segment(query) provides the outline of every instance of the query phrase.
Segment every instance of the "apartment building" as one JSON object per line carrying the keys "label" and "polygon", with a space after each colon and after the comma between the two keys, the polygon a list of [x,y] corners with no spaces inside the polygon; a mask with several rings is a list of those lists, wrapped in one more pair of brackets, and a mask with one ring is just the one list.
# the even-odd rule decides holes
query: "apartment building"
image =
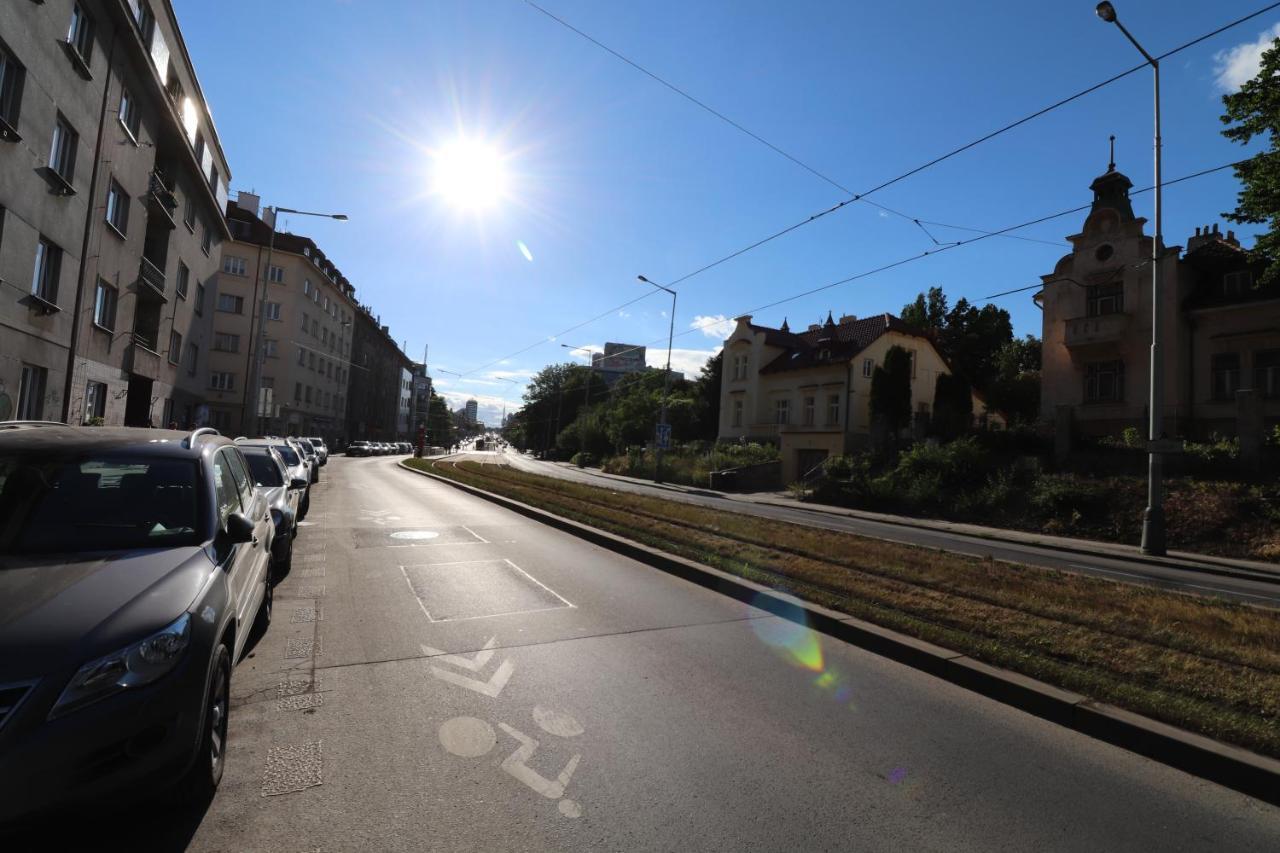
{"label": "apartment building", "polygon": [[[1145,219],[1134,215],[1128,194],[1132,183],[1110,163],[1107,171],[1092,182],[1093,202],[1080,233],[1068,237],[1073,249],[1057,263],[1033,298],[1043,310],[1042,416],[1060,422],[1065,418],[1084,434],[1117,434],[1126,427],[1146,428],[1150,371],[1152,238],[1144,233]],[[1198,228],[1185,245],[1161,247],[1162,355],[1165,383],[1161,423],[1166,436],[1202,437],[1214,432],[1258,439],[1280,420],[1280,283],[1262,287],[1258,279],[1264,263],[1242,247],[1232,231],[1222,233],[1217,225]]]}
{"label": "apartment building", "polygon": [[170,3],[166,0],[53,0],[31,2],[0,2],[0,339],[0,417],[136,425],[204,422],[203,393],[211,332],[208,282],[218,267],[222,242],[229,236],[221,213],[227,196],[228,166]]}
{"label": "apartment building", "polygon": [[[869,402],[872,377],[891,346],[907,349],[912,361],[912,410],[926,417],[931,412],[937,376],[951,371],[927,334],[888,313],[860,319],[846,314],[837,323],[829,313],[825,323],[810,325],[805,332],[793,333],[785,320],[779,329],[754,324],[750,315],[736,318],[736,327],[724,344],[719,434],[719,441],[751,441],[776,443],[781,450],[783,483],[793,482],[828,458],[868,444],[873,429]],[[975,397],[974,413],[984,412],[982,402]]]}
{"label": "apartment building", "polygon": [[390,441],[409,440],[409,406],[412,393],[412,362],[391,336],[389,328],[365,306],[357,306],[352,330],[351,353],[352,381],[346,407],[346,435],[350,440],[361,439]]}
{"label": "apartment building", "polygon": [[474,399],[468,399],[464,405],[464,414],[466,425],[470,427],[475,425],[478,420],[478,401]]}
{"label": "apartment building", "polygon": [[[207,389],[211,422],[220,429],[243,435],[272,434],[319,435],[338,447],[345,444],[344,425],[352,346],[351,329],[356,308],[353,286],[311,238],[273,230],[274,210],[260,210],[260,198],[242,191],[225,208],[231,239],[224,247],[212,305],[213,329]],[[262,341],[261,396],[254,400],[259,335]]]}

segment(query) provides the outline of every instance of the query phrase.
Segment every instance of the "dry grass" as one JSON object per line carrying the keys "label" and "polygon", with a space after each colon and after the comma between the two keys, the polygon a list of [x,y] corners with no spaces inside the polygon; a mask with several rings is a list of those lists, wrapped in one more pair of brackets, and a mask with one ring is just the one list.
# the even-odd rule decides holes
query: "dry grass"
{"label": "dry grass", "polygon": [[497,466],[464,462],[431,469],[439,473],[790,592],[867,620],[1188,729],[1280,758],[1280,612],[1032,567],[990,561],[557,480]]}

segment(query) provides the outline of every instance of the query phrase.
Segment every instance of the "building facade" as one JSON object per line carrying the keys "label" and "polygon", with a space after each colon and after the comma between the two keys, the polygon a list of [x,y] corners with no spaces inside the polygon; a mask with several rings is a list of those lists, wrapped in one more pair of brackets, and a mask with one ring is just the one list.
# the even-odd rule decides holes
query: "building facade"
{"label": "building facade", "polygon": [[474,399],[468,399],[464,406],[465,424],[469,427],[474,427],[478,421],[478,401]]}
{"label": "building facade", "polygon": [[[1143,233],[1144,219],[1134,215],[1129,198],[1130,181],[1112,165],[1090,185],[1095,197],[1081,232],[1068,238],[1073,250],[1061,259],[1034,298],[1043,311],[1042,416],[1090,435],[1117,434],[1128,426],[1146,431],[1150,375],[1152,238]],[[1161,423],[1165,436],[1201,438],[1213,432],[1231,435],[1251,434],[1254,439],[1280,420],[1280,286],[1263,287],[1257,282],[1262,266],[1229,231],[1223,234],[1216,225],[1198,228],[1185,247],[1165,246],[1161,249],[1163,404]]]}
{"label": "building facade", "polygon": [[390,335],[389,327],[384,324],[364,306],[358,306],[353,316],[351,351],[351,380],[346,409],[346,435],[348,440],[364,439],[385,441],[410,440],[407,430],[400,429],[405,408],[405,377],[410,371],[412,363]]}
{"label": "building facade", "polygon": [[[277,434],[322,436],[331,446],[344,447],[348,385],[351,379],[352,326],[357,309],[353,286],[310,238],[285,232],[272,232],[273,210],[260,211],[258,196],[242,192],[225,210],[232,239],[225,245],[212,303],[213,333],[209,357],[208,395],[211,421],[219,429],[242,435]],[[255,402],[256,375],[261,360],[261,392]],[[262,338],[262,355],[258,358],[258,338]]]}
{"label": "building facade", "polygon": [[222,215],[229,169],[169,1],[163,0],[52,0],[0,4],[0,294],[0,328],[5,343],[0,352],[0,418],[53,419],[76,423],[188,426],[205,422],[204,395],[211,324],[208,283],[217,270],[222,242],[229,236]]}
{"label": "building facade", "polygon": [[419,430],[425,430],[429,416],[430,400],[433,387],[432,379],[427,372],[427,368],[425,363],[413,363],[411,367],[413,388],[412,397],[410,432],[411,436],[410,440],[416,440]]}
{"label": "building facade", "polygon": [[[783,483],[794,482],[828,458],[868,444],[871,438],[870,387],[875,368],[882,365],[889,347],[898,346],[909,352],[912,363],[912,411],[927,417],[931,412],[937,376],[951,371],[926,334],[888,314],[861,319],[845,315],[837,322],[829,315],[825,323],[812,325],[803,333],[792,333],[786,322],[778,329],[753,324],[751,316],[736,317],[736,328],[724,344],[719,433],[719,441],[750,441],[776,443],[781,450]],[[975,412],[983,411],[980,402],[975,399]]]}
{"label": "building facade", "polygon": [[634,373],[646,371],[646,347],[616,342],[607,342],[602,353],[591,353],[591,367],[602,378],[607,386],[612,387],[621,377]]}

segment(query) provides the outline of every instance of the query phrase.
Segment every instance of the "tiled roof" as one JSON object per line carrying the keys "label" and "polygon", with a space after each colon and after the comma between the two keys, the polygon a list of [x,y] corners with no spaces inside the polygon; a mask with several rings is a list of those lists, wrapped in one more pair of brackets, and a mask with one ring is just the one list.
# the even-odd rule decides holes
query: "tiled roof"
{"label": "tiled roof", "polygon": [[[931,340],[928,334],[893,315],[887,313],[843,323],[828,323],[819,328],[798,334],[788,333],[753,325],[752,329],[766,333],[766,343],[788,349],[762,369],[760,373],[774,373],[812,368],[848,362],[886,332],[891,331]],[[771,341],[770,332],[776,333]]]}

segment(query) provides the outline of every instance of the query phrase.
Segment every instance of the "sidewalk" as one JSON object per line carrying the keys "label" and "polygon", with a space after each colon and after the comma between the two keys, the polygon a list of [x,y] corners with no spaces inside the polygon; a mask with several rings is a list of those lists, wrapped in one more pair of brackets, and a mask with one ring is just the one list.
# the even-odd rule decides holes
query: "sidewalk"
{"label": "sidewalk", "polygon": [[597,468],[580,468],[568,462],[554,462],[549,464],[608,480],[614,480],[642,487],[720,498],[730,501],[776,506],[823,515],[831,515],[979,538],[1019,545],[1039,547],[1105,558],[1116,558],[1165,567],[1202,570],[1212,568],[1263,575],[1258,579],[1280,581],[1280,564],[1170,550],[1165,557],[1144,555],[1137,546],[990,527],[973,524],[886,514],[799,501],[786,492],[731,493],[677,484],[655,484],[649,480],[605,473]]}

